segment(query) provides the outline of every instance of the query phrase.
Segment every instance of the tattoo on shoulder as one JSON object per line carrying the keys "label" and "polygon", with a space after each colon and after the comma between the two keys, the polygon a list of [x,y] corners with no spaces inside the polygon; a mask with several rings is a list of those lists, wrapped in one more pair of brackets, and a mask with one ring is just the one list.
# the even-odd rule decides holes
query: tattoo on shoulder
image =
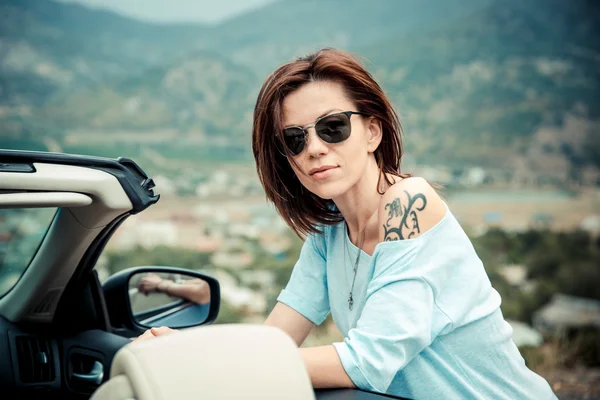
{"label": "tattoo on shoulder", "polygon": [[417,212],[423,210],[427,204],[427,199],[421,192],[413,195],[405,191],[407,198],[406,202],[402,202],[399,197],[395,198],[392,202],[385,205],[385,210],[388,211],[388,218],[386,222],[383,226],[384,230],[384,241],[392,241],[410,239],[419,234],[420,230]]}

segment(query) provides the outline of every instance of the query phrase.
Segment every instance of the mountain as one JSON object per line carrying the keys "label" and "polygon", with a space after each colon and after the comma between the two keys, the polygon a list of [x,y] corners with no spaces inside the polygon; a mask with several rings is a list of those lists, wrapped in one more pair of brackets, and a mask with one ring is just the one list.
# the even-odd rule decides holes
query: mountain
{"label": "mountain", "polygon": [[[63,88],[93,86],[104,83],[108,79],[128,75],[135,75],[149,68],[163,65],[164,61],[187,54],[198,45],[207,28],[200,25],[162,25],[139,22],[107,11],[93,10],[77,4],[66,4],[45,0],[0,0],[0,17],[2,21],[0,28],[0,104],[26,104],[30,102],[36,105],[44,102],[58,90]],[[30,79],[35,82],[29,87],[23,83]]]}
{"label": "mountain", "polygon": [[42,110],[44,118],[65,129],[74,128],[96,130],[148,130],[176,128],[183,136],[192,134],[214,136],[222,135],[229,136],[233,134],[242,135],[241,126],[251,122],[249,112],[255,99],[251,97],[257,80],[251,70],[233,63],[221,55],[205,51],[196,51],[184,59],[164,67],[156,67],[142,73],[138,76],[124,79],[103,87],[84,90],[64,96],[57,96],[47,103]]}
{"label": "mountain", "polygon": [[445,21],[455,19],[486,6],[492,0],[377,0],[373,1],[355,0],[282,0],[224,22],[215,28],[207,45],[214,49],[219,49],[239,63],[251,67],[261,75],[265,75],[279,64],[288,61],[292,58],[315,50],[320,47],[335,47],[353,49],[389,38],[398,38],[413,32],[423,33]]}
{"label": "mountain", "polygon": [[185,58],[164,67],[156,67],[146,71],[135,77],[127,77],[102,86],[69,91],[55,95],[33,114],[11,125],[4,120],[3,141],[9,145],[21,148],[44,148],[51,144],[53,151],[63,151],[96,155],[140,157],[150,152],[172,159],[219,159],[243,158],[248,156],[247,127],[251,125],[252,109],[256,94],[256,78],[250,69],[237,65],[220,55],[205,51],[196,51]]}
{"label": "mountain", "polygon": [[586,150],[598,135],[600,70],[599,11],[592,0],[489,0],[379,0],[369,3],[358,0],[281,0],[214,26],[147,24],[110,13],[46,0],[0,0],[0,13],[12,21],[0,27],[0,136],[4,147],[50,147],[112,155],[139,151],[143,147],[175,157],[197,158],[196,148],[211,158],[216,148],[226,157],[249,157],[252,108],[260,85],[270,70],[294,57],[327,46],[351,50],[365,56],[371,69],[397,106],[406,131],[407,150],[420,161],[450,165],[480,165],[504,168],[548,168],[541,160],[548,157],[563,160],[551,168],[587,165],[599,157]]}
{"label": "mountain", "polygon": [[[361,48],[359,52],[377,66],[375,72],[404,116],[407,140],[425,162],[440,161],[447,163],[494,163],[501,168],[511,166],[517,158],[528,154],[532,140],[539,129],[564,126],[566,118],[577,115],[592,124],[600,118],[600,31],[596,22],[600,19],[600,11],[590,1],[578,0],[567,3],[559,0],[541,1],[502,0],[424,34],[412,34],[399,39],[390,39]],[[565,156],[575,159],[583,157],[585,144],[592,140],[584,135],[583,140],[565,148]],[[589,136],[600,134],[595,127],[589,131]]]}
{"label": "mountain", "polygon": [[[63,125],[54,123],[62,118],[59,114],[49,119],[44,107],[54,107],[58,99],[88,93],[92,98],[99,92],[112,90],[106,88],[112,82],[116,82],[145,73],[148,69],[164,67],[166,63],[188,55],[196,47],[207,28],[200,25],[151,24],[123,17],[111,12],[90,9],[76,4],[65,4],[47,0],[0,0],[0,120],[0,135],[2,147],[44,149],[48,140],[59,144],[65,134]],[[61,111],[71,113],[74,121],[82,118],[78,105]],[[96,104],[91,112],[101,112],[102,104]]]}
{"label": "mountain", "polygon": [[[481,4],[482,0],[402,0],[378,0],[374,6],[359,0],[328,0],[278,1],[215,26],[205,26],[198,24],[156,24],[138,21],[112,12],[87,8],[81,5],[60,3],[49,0],[0,0],[0,16],[3,22],[0,26],[0,104],[41,104],[59,89],[102,86],[112,79],[138,75],[153,67],[164,67],[196,50],[204,50],[218,52],[236,62],[265,74],[278,63],[322,45],[349,47],[431,26],[446,18],[462,15]],[[32,79],[35,83],[29,87],[22,82]]]}
{"label": "mountain", "polygon": [[[49,0],[0,0],[0,15],[10,23],[0,28],[0,37],[5,51],[0,53],[0,106],[4,106],[0,116],[2,133],[10,147],[41,142],[40,135],[60,143],[67,137],[73,138],[72,131],[82,132],[133,129],[162,129],[168,126],[182,132],[193,130],[212,133],[225,130],[235,135],[248,131],[253,97],[267,72],[278,63],[322,45],[343,45],[349,43],[364,43],[408,31],[413,27],[433,26],[447,15],[460,15],[479,5],[482,0],[429,0],[425,2],[439,7],[422,7],[417,0],[378,0],[376,8],[355,0],[345,2],[333,0],[280,1],[213,27],[194,25],[159,25],[140,22],[105,11],[92,10],[78,5],[57,3]],[[190,102],[189,94],[173,87],[166,88],[160,80],[184,70],[205,78],[206,83],[227,82],[230,70],[235,75],[242,69],[249,69],[235,91],[229,89],[202,97],[195,96]],[[202,104],[205,99],[216,99],[220,107]],[[206,70],[191,71],[192,65]],[[179,79],[177,84],[186,85],[185,80]]]}

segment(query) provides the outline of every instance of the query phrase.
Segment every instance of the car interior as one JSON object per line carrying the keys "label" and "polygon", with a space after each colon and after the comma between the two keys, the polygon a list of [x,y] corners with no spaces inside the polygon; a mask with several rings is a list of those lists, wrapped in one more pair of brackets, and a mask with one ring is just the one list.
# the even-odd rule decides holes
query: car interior
{"label": "car interior", "polygon": [[[154,182],[133,160],[126,158],[115,159],[48,152],[0,150],[0,390],[2,400],[27,395],[47,399],[271,399],[381,399],[394,397],[357,390],[314,390],[295,344],[283,331],[262,325],[240,324],[213,324],[219,312],[220,296],[218,280],[204,274],[171,266],[133,266],[110,277],[102,284],[94,267],[101,253],[115,231],[129,216],[140,213],[160,200],[160,196],[154,193]],[[201,296],[175,295],[167,291],[145,297],[143,283],[154,279],[188,285]],[[168,326],[179,331],[147,341],[130,342],[152,326]]]}

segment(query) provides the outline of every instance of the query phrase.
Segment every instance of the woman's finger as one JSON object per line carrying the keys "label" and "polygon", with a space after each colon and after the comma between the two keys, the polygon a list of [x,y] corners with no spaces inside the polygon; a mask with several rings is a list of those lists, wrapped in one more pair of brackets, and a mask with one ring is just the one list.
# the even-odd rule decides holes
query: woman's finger
{"label": "woman's finger", "polygon": [[159,336],[178,332],[178,331],[165,326],[161,326],[163,327],[155,327],[150,329],[153,335],[155,336]]}

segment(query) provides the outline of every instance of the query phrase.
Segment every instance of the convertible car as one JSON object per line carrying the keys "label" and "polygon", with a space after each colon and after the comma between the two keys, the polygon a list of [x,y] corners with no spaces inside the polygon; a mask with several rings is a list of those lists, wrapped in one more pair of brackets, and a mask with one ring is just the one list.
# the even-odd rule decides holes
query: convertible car
{"label": "convertible car", "polygon": [[[99,256],[115,231],[129,216],[143,212],[161,198],[153,192],[154,182],[133,160],[125,158],[113,159],[54,153],[11,150],[0,150],[0,399],[27,397],[49,399],[299,399],[355,399],[374,400],[394,397],[357,390],[313,390],[295,343],[280,330],[262,325],[240,324],[213,324],[219,312],[220,296],[218,280],[205,274],[172,266],[134,266],[111,276],[101,283],[95,266]],[[154,326],[167,326],[178,329],[178,333],[132,343],[132,339]]]}

